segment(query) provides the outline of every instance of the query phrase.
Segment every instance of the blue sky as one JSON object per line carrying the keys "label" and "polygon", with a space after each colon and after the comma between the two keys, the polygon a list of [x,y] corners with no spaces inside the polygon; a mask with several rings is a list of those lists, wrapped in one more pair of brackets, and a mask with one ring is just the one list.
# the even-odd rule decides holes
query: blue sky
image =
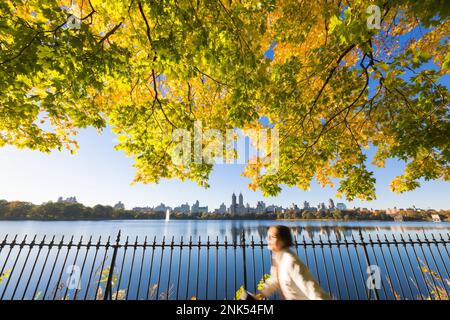
{"label": "blue sky", "polygon": [[217,165],[210,178],[210,189],[204,189],[191,182],[181,182],[177,180],[163,180],[159,185],[129,185],[134,176],[133,160],[122,153],[113,149],[115,142],[115,135],[108,128],[100,135],[93,129],[83,129],[78,136],[80,148],[75,156],[65,151],[46,154],[25,149],[20,150],[10,146],[0,148],[0,199],[29,201],[37,204],[51,200],[55,201],[59,197],[76,196],[79,201],[90,206],[97,204],[113,205],[119,200],[125,203],[126,208],[137,206],[154,206],[162,202],[171,206],[187,202],[191,204],[198,199],[200,203],[216,209],[223,201],[229,207],[232,192],[243,192],[244,202],[254,206],[258,200],[263,200],[268,204],[276,204],[287,206],[293,202],[299,204],[306,200],[315,205],[322,201],[327,202],[329,198],[346,203],[349,207],[358,206],[371,208],[406,207],[414,205],[424,208],[448,209],[450,184],[442,181],[423,182],[421,188],[414,191],[399,195],[390,192],[388,188],[389,182],[402,171],[403,165],[399,161],[393,160],[388,161],[384,170],[371,167],[377,179],[377,200],[369,202],[338,200],[335,196],[336,190],[329,188],[323,189],[314,182],[309,191],[285,187],[280,195],[276,197],[264,198],[260,192],[254,192],[247,188],[249,180],[240,175],[244,165]]}

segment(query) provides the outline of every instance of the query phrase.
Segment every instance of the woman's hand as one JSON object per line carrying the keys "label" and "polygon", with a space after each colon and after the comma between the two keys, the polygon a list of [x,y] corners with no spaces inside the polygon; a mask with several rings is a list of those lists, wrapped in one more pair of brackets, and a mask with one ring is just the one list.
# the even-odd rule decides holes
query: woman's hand
{"label": "woman's hand", "polygon": [[262,300],[266,297],[261,293],[257,293],[255,297],[256,297],[257,300]]}

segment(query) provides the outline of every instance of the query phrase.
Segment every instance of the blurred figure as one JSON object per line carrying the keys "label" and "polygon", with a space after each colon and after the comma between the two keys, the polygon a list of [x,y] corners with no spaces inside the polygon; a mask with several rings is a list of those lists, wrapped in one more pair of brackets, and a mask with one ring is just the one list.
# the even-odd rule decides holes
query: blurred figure
{"label": "blurred figure", "polygon": [[283,300],[330,300],[331,296],[324,291],[303,262],[299,258],[290,248],[293,242],[289,227],[280,225],[269,227],[268,234],[268,249],[272,251],[271,277],[267,280],[262,289],[257,295],[259,299],[270,296],[278,290]]}

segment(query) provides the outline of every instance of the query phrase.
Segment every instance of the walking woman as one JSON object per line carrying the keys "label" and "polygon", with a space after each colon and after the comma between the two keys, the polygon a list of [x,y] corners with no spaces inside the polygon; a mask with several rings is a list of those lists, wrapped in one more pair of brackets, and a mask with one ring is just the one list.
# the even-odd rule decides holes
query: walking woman
{"label": "walking woman", "polygon": [[260,299],[271,295],[278,290],[282,300],[327,300],[331,299],[330,295],[325,292],[320,286],[306,266],[295,253],[290,250],[292,243],[292,238],[289,227],[277,225],[269,228],[268,233],[268,249],[272,251],[272,258],[271,275],[264,285],[262,290],[257,295]]}

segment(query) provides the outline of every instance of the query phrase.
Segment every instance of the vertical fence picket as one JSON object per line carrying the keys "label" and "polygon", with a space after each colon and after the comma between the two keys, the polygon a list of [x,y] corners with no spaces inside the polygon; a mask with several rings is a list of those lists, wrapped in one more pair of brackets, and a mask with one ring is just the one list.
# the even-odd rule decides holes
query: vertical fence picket
{"label": "vertical fence picket", "polygon": [[141,261],[140,267],[138,284],[136,296],[136,300],[138,300],[141,286],[142,277],[143,267],[144,269],[145,254],[147,243],[147,236],[145,236],[143,246]]}
{"label": "vertical fence picket", "polygon": [[[26,242],[27,235],[25,235],[21,243],[20,242],[18,253],[15,258],[14,261],[11,271],[8,277],[1,296],[0,295],[0,300],[3,300],[5,294],[8,288],[8,286],[12,277],[16,265],[21,254],[22,250],[25,245],[25,240]],[[9,257],[12,251],[15,244],[15,241],[17,237],[17,234],[13,242],[14,244],[11,244],[10,251],[9,249],[8,255],[5,261],[5,263],[0,272],[0,275],[4,274],[3,273]]]}
{"label": "vertical fence picket", "polygon": [[90,247],[92,243],[92,235],[91,235],[86,245],[86,253],[85,253],[81,269],[80,274],[80,281],[79,281],[76,289],[75,290],[74,296],[74,300],[76,300],[79,292],[80,290],[79,285],[80,287],[81,276],[82,278],[83,273],[86,263],[89,252]]}
{"label": "vertical fence picket", "polygon": [[133,251],[131,263],[129,275],[127,285],[126,295],[126,299],[128,299],[130,293],[130,289],[134,266],[135,256],[137,248],[138,240],[138,236],[136,236],[135,241],[135,242],[133,245]]}
{"label": "vertical fence picket", "polygon": [[[27,265],[28,260],[34,246],[35,245],[36,235],[35,235],[32,241],[29,245],[28,247],[28,251],[24,262],[22,265],[22,267],[19,275],[13,292],[11,296],[11,299],[14,299],[15,294],[20,283],[20,281],[23,275],[23,273]],[[34,260],[37,261],[37,259]]]}
{"label": "vertical fence picket", "polygon": [[246,259],[246,252],[245,235],[244,231],[242,231],[241,238],[241,244],[243,263],[243,271],[244,285],[244,289],[247,290],[248,286],[247,280],[247,276]]}
{"label": "vertical fence picket", "polygon": [[104,300],[112,299],[112,281],[114,276],[115,260],[116,262],[117,252],[118,251],[120,244],[120,240],[121,232],[120,229],[117,235],[116,242],[113,246],[113,255],[110,264],[108,276],[104,295]]}
{"label": "vertical fence picket", "polygon": [[[362,246],[366,264],[369,267],[371,264],[369,258],[368,252],[367,251],[366,244],[363,237],[361,230],[359,230],[359,233],[361,245]],[[379,300],[378,288],[375,288],[371,290],[373,290],[375,299],[378,300]],[[368,298],[370,299],[370,294],[369,294]],[[368,288],[369,292],[370,292],[370,288]]]}

